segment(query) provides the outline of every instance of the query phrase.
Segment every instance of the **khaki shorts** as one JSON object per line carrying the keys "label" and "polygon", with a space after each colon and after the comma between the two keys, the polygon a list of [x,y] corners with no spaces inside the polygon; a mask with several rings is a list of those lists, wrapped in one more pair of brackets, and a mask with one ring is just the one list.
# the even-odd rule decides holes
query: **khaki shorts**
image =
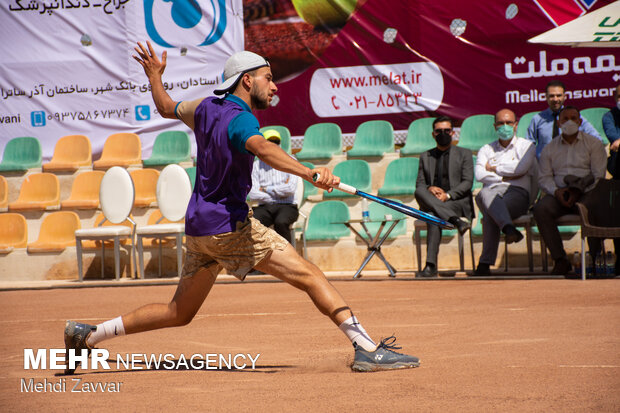
{"label": "khaki shorts", "polygon": [[206,236],[186,236],[186,249],[185,260],[182,277],[191,277],[200,269],[217,265],[216,271],[219,272],[223,268],[236,277],[241,280],[259,263],[275,250],[283,250],[289,243],[272,229],[264,226],[256,219],[252,218],[251,214],[245,222],[237,222],[236,231]]}

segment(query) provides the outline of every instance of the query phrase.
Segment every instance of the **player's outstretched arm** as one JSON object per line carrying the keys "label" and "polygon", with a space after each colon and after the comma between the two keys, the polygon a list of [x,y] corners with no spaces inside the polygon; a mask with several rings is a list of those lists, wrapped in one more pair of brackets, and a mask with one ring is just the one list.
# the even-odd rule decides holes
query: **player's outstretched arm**
{"label": "player's outstretched arm", "polygon": [[167,51],[163,51],[161,61],[157,56],[150,42],[148,40],[146,49],[139,41],[134,49],[138,55],[131,55],[142,66],[147,77],[151,85],[151,91],[153,99],[159,113],[165,118],[175,118],[174,110],[177,102],[173,101],[164,88],[162,81],[162,76],[166,67],[167,55]]}
{"label": "player's outstretched arm", "polygon": [[[246,142],[246,149],[255,155],[264,162],[276,169],[299,176],[320,188],[331,191],[332,187],[340,183],[340,178],[332,174],[328,168],[320,168],[310,169],[303,165],[283,151],[279,146],[269,142],[259,135],[256,135],[249,138]],[[313,174],[319,173],[320,177],[317,181],[313,181]]]}

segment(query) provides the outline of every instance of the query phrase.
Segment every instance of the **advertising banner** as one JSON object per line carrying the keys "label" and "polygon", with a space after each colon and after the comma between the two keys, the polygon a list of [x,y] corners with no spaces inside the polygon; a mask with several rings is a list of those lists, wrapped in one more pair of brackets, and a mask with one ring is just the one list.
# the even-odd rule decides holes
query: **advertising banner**
{"label": "advertising banner", "polygon": [[[620,79],[620,59],[615,48],[576,48],[527,43],[529,39],[613,2],[597,0],[539,0],[466,2],[458,0],[430,1],[340,0],[332,2],[292,1],[290,7],[281,5],[262,13],[249,9],[261,1],[246,1],[246,48],[266,55],[272,62],[279,90],[275,108],[258,114],[262,125],[281,124],[288,126],[294,135],[302,135],[307,127],[318,122],[337,122],[345,132],[351,133],[364,121],[378,119],[389,120],[396,130],[403,130],[418,117],[448,115],[460,122],[470,115],[493,113],[504,107],[512,108],[518,115],[545,109],[545,86],[551,79],[565,82],[568,93],[567,104],[583,107],[612,107],[612,91]],[[620,32],[620,2],[616,2],[615,12],[601,21],[601,31]]]}
{"label": "advertising banner", "polygon": [[4,148],[9,139],[21,136],[35,136],[42,142],[45,159],[50,159],[57,140],[64,135],[81,134],[90,137],[94,154],[100,153],[106,138],[112,133],[131,132],[139,134],[143,147],[143,156],[150,153],[155,136],[163,130],[189,130],[178,120],[164,119],[157,114],[151,97],[149,84],[141,66],[131,56],[137,41],[151,41],[159,56],[167,49],[168,58],[164,78],[166,90],[177,100],[193,99],[210,95],[221,79],[224,63],[228,56],[243,48],[242,0],[194,0],[190,1],[128,0],[6,0],[0,7],[0,120],[0,148]]}

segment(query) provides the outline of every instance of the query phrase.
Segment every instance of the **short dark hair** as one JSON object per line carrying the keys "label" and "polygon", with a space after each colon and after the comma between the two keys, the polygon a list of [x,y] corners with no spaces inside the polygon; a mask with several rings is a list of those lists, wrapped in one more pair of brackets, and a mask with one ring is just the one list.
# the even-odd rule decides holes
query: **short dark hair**
{"label": "short dark hair", "polygon": [[453,126],[453,122],[451,118],[447,116],[443,115],[438,117],[434,120],[432,126],[434,131],[436,123],[445,122],[449,122],[452,128]]}
{"label": "short dark hair", "polygon": [[566,111],[567,110],[575,110],[580,116],[580,110],[576,107],[572,105],[566,105],[568,106],[564,106],[560,111],[558,115],[558,119],[561,116],[562,112]]}
{"label": "short dark hair", "polygon": [[552,87],[561,87],[564,92],[566,91],[566,89],[565,85],[562,81],[558,80],[553,80],[549,82],[548,82],[545,90],[547,94],[549,88]]}

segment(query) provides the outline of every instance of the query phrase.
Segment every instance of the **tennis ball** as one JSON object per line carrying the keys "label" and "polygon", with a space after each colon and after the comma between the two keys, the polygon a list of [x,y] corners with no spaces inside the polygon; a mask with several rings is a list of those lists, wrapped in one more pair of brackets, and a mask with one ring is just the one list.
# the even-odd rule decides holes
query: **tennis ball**
{"label": "tennis ball", "polygon": [[299,16],[308,23],[314,26],[324,26],[331,27],[344,25],[357,5],[357,0],[291,0]]}

